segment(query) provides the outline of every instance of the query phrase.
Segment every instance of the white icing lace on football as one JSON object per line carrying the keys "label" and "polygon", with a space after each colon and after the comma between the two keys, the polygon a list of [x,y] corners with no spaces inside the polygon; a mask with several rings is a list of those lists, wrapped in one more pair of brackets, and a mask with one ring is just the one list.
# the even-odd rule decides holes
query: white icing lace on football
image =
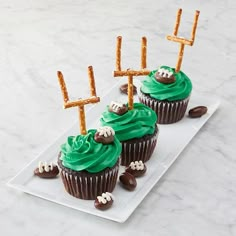
{"label": "white icing lace on football", "polygon": [[107,126],[102,126],[104,127],[99,127],[97,130],[97,131],[99,134],[100,135],[105,137],[114,136],[115,134],[115,132],[111,127]]}
{"label": "white icing lace on football", "polygon": [[44,171],[47,172],[54,170],[53,169],[53,163],[52,162],[49,164],[46,163],[48,162],[44,162],[40,161],[38,166],[39,172],[39,173],[43,173]]}
{"label": "white icing lace on football", "polygon": [[116,110],[116,112],[123,107],[123,104],[121,103],[112,101],[110,105],[115,112]]}
{"label": "white icing lace on football", "polygon": [[159,69],[157,70],[159,71],[157,71],[159,75],[161,75],[163,77],[170,78],[173,74],[173,72],[166,70],[168,69],[161,68]]}
{"label": "white icing lace on football", "polygon": [[144,163],[141,161],[134,161],[136,162],[131,162],[129,166],[130,166],[132,170],[143,170],[144,168]]}
{"label": "white icing lace on football", "polygon": [[97,196],[98,202],[104,204],[105,204],[113,199],[113,195],[111,193],[107,192],[106,193],[102,193],[102,196]]}

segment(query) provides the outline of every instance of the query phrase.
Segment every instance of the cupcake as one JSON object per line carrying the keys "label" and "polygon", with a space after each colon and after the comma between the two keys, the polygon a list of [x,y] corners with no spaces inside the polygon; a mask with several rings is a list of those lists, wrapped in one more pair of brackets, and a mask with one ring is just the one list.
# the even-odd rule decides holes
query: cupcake
{"label": "cupcake", "polygon": [[149,160],[155,148],[159,131],[157,124],[156,126],[157,117],[156,113],[151,109],[143,104],[139,103],[133,103],[133,109],[128,110],[128,105],[116,102],[111,102],[110,106],[107,106],[106,110],[101,115],[100,121],[103,126],[108,126],[112,127],[115,131],[117,137],[121,143],[122,147],[121,158],[121,165],[127,166],[133,161],[141,161],[145,162]]}
{"label": "cupcake", "polygon": [[67,142],[61,145],[61,151],[58,158],[58,165],[61,170],[61,175],[64,186],[67,192],[74,197],[82,199],[93,200],[98,196],[105,192],[112,192],[116,185],[119,167],[119,158],[121,151],[121,145],[115,134],[114,130],[109,127],[102,127],[97,130],[92,129],[88,131],[86,135],[71,136],[67,138]]}
{"label": "cupcake", "polygon": [[157,123],[162,124],[169,124],[177,122],[183,118],[187,108],[190,96],[192,89],[192,84],[190,80],[187,75],[180,71],[176,73],[174,68],[171,68],[167,66],[162,66],[157,70],[152,71],[142,83],[140,90],[139,97],[140,102],[146,105],[152,109],[156,112],[158,118]]}
{"label": "cupcake", "polygon": [[92,66],[88,66],[88,73],[90,89],[90,97],[83,99],[81,98],[75,101],[70,101],[63,75],[59,70],[58,73],[58,78],[64,100],[64,108],[78,107],[80,128],[80,135],[74,136],[69,136],[64,144],[61,145],[61,149],[58,158],[58,165],[61,170],[61,177],[66,191],[71,195],[77,198],[89,200],[93,200],[104,193],[113,191],[116,185],[120,161],[119,160],[121,149],[121,145],[115,134],[114,130],[110,127],[102,127],[97,130],[93,129],[86,131],[85,105],[92,103],[96,103],[100,101],[100,97],[97,97],[93,70]]}

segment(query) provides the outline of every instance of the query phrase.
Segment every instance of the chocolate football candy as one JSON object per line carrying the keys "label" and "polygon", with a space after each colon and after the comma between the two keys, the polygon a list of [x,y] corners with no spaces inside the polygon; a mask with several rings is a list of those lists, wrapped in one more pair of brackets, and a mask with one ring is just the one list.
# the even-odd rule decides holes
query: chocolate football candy
{"label": "chocolate football candy", "polygon": [[102,193],[102,195],[101,196],[97,196],[97,197],[94,202],[95,209],[96,208],[100,210],[105,210],[109,208],[110,208],[113,203],[113,197],[111,193],[107,192],[106,193]]}
{"label": "chocolate football candy", "polygon": [[189,110],[189,117],[193,118],[197,118],[202,116],[202,115],[206,114],[207,110],[208,110],[206,106],[197,106]]}
{"label": "chocolate football candy", "polygon": [[[128,94],[128,84],[127,83],[122,85],[121,84],[120,89],[121,93]],[[137,89],[135,85],[133,85],[133,93],[134,95],[137,94]]]}
{"label": "chocolate football candy", "polygon": [[129,166],[127,167],[125,171],[134,176],[135,177],[139,177],[145,174],[145,173],[147,169],[145,164],[141,161],[134,161],[136,162],[131,162]]}
{"label": "chocolate football candy", "polygon": [[158,69],[155,75],[156,80],[161,83],[166,84],[174,83],[176,79],[175,78],[173,74],[174,73],[166,69],[162,68],[161,68],[159,69]]}
{"label": "chocolate football candy", "polygon": [[115,131],[110,127],[108,126],[103,126],[105,127],[101,127],[97,129],[97,131],[94,136],[94,140],[99,143],[108,144],[113,142],[114,140]]}
{"label": "chocolate football candy", "polygon": [[122,115],[126,113],[128,110],[128,108],[126,104],[124,104],[117,102],[112,101],[110,105],[108,110],[111,112],[112,112],[118,115]]}
{"label": "chocolate football candy", "polygon": [[34,170],[34,175],[39,176],[41,178],[54,178],[59,174],[59,170],[57,165],[53,164],[54,163],[47,164],[47,162],[39,162],[39,163],[38,167]]}
{"label": "chocolate football candy", "polygon": [[121,174],[119,178],[121,185],[126,189],[130,191],[132,191],[136,188],[137,184],[137,182],[134,176],[127,172],[125,172]]}

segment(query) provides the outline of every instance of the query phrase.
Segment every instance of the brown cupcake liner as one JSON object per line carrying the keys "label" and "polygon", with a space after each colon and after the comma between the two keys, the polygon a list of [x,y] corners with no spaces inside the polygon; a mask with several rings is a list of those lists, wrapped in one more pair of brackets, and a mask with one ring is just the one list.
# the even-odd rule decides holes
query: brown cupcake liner
{"label": "brown cupcake liner", "polygon": [[140,102],[146,105],[155,111],[158,117],[157,123],[160,124],[169,124],[174,123],[180,120],[184,117],[188,104],[190,97],[190,96],[182,100],[176,101],[162,101],[152,98],[148,95],[141,92],[139,94],[139,98]]}
{"label": "brown cupcake liner", "polygon": [[118,159],[117,163],[111,168],[107,168],[97,173],[90,173],[86,171],[74,171],[70,169],[63,166],[62,161],[58,157],[58,164],[61,170],[61,177],[66,191],[71,195],[75,197],[80,199],[91,200],[95,200],[97,196],[98,196],[105,192],[112,192],[116,185],[118,176],[119,164],[120,160]]}
{"label": "brown cupcake liner", "polygon": [[158,134],[159,132],[157,125],[156,124],[156,128],[154,134],[150,135],[145,135],[144,137],[137,139],[139,138],[132,139],[125,141],[121,141],[122,146],[121,161],[121,165],[128,166],[131,162],[136,161],[140,161],[147,162],[151,157],[156,146]]}

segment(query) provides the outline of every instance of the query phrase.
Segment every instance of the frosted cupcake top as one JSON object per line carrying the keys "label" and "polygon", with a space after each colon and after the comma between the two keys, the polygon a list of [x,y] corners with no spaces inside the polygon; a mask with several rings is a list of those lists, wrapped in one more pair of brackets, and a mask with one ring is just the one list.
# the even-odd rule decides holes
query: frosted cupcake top
{"label": "frosted cupcake top", "polygon": [[[102,114],[100,121],[101,125],[108,126],[112,127],[115,131],[117,138],[121,141],[123,141],[135,138],[140,138],[148,134],[153,134],[155,130],[155,125],[157,120],[157,116],[155,112],[151,109],[143,104],[139,103],[134,103],[134,109],[130,110],[124,108],[128,106],[122,103],[120,106],[116,103],[111,107],[113,107],[119,111],[116,113],[110,111],[108,105],[106,109]],[[119,107],[119,109],[119,110],[116,108]]]}
{"label": "frosted cupcake top", "polygon": [[[80,171],[85,170],[91,173],[96,173],[108,167],[113,167],[117,161],[120,155],[121,151],[121,145],[119,141],[115,135],[113,141],[107,144],[95,141],[94,137],[97,131],[93,129],[88,131],[86,135],[70,136],[67,138],[67,142],[61,145],[61,155],[60,159],[62,160],[63,167],[64,166],[75,171]],[[109,133],[112,135],[115,133],[111,132]],[[105,135],[100,132],[101,135]],[[105,133],[108,134],[108,132]]]}
{"label": "frosted cupcake top", "polygon": [[162,66],[157,70],[152,71],[142,83],[141,90],[142,93],[149,94],[149,96],[158,100],[163,100],[172,101],[181,100],[187,98],[190,94],[192,90],[192,84],[189,78],[181,71],[177,73],[176,73],[174,68],[171,68],[167,66]]}

